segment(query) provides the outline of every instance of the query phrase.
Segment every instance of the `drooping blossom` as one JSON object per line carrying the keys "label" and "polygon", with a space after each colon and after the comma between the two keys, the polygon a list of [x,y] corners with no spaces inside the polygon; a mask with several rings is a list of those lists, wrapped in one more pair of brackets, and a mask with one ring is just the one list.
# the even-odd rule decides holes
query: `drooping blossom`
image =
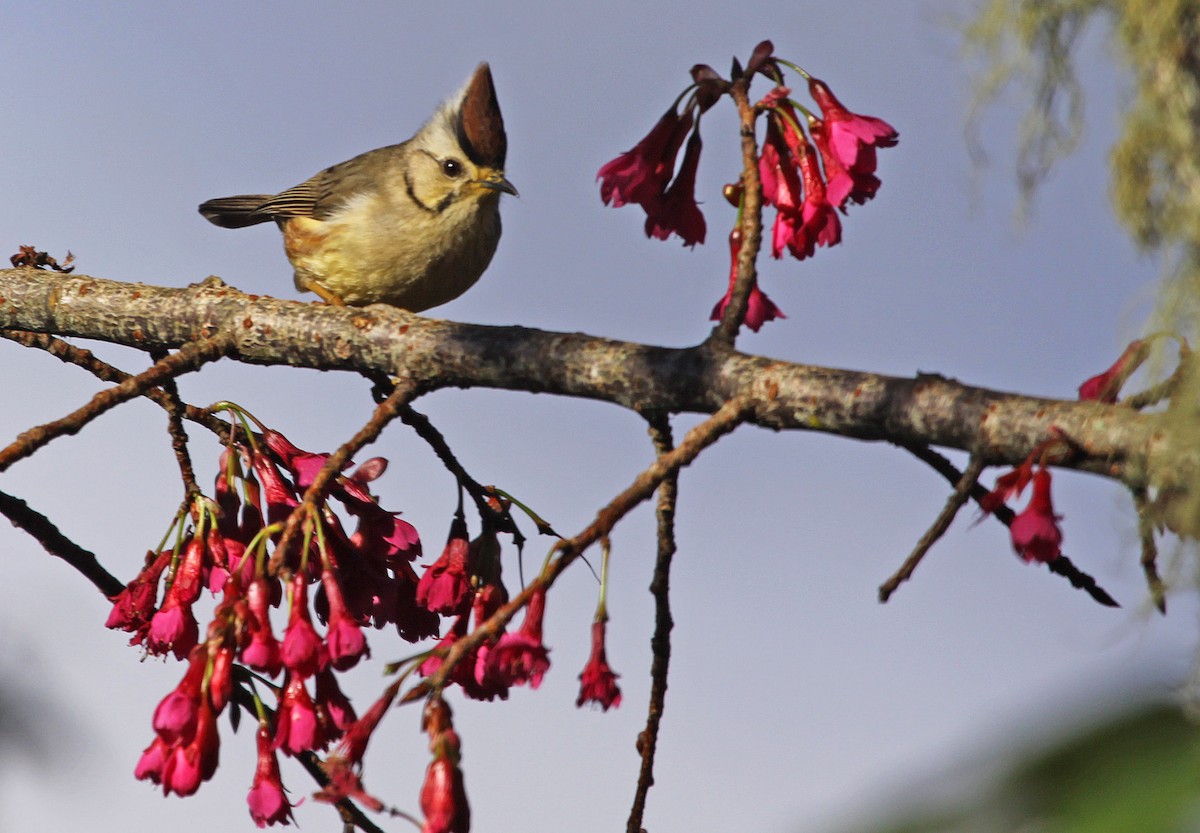
{"label": "drooping blossom", "polygon": [[879,118],[857,114],[850,111],[842,104],[823,81],[809,77],[809,92],[821,108],[828,133],[829,147],[832,154],[847,171],[859,174],[872,174],[876,168],[876,148],[894,146],[898,141],[898,133],[891,125]]}
{"label": "drooping blossom", "polygon": [[307,593],[307,585],[304,576],[298,574],[293,577],[291,585],[291,604],[288,624],[281,647],[281,658],[284,666],[295,675],[306,678],[313,675],[328,662],[328,651],[313,626],[308,608]]}
{"label": "drooping blossom", "polygon": [[181,796],[187,796],[195,793],[201,782],[212,779],[219,764],[219,735],[214,713],[205,699],[201,705],[196,732],[190,742],[175,744],[172,755],[165,764],[162,777],[164,793],[172,791]]}
{"label": "drooping blossom", "polygon": [[154,712],[152,723],[154,730],[167,744],[191,741],[196,731],[202,696],[201,690],[208,659],[208,651],[199,645],[191,652],[188,669],[179,684],[161,700]]}
{"label": "drooping blossom", "polygon": [[584,703],[591,702],[598,704],[606,712],[608,708],[619,706],[622,698],[621,692],[616,682],[618,675],[613,672],[607,661],[605,644],[606,630],[606,619],[601,619],[592,624],[592,648],[590,657],[580,676],[581,685],[576,705],[581,708]]}
{"label": "drooping blossom", "polygon": [[172,751],[172,744],[168,743],[161,736],[156,735],[153,741],[143,752],[135,768],[134,775],[137,780],[148,780],[155,784],[161,784],[163,768],[167,757]]}
{"label": "drooping blossom", "polygon": [[647,236],[666,241],[673,232],[683,241],[683,245],[691,247],[704,242],[706,233],[706,221],[695,200],[695,186],[698,163],[702,147],[698,128],[689,138],[682,163],[674,180],[663,195],[643,202],[646,211],[645,232]]}
{"label": "drooping blossom", "polygon": [[149,629],[146,635],[146,650],[153,655],[161,655],[171,651],[178,660],[184,658],[198,642],[199,627],[194,615],[191,604],[182,602],[173,584],[165,594],[163,604],[151,619]]}
{"label": "drooping blossom", "polygon": [[371,656],[360,624],[348,613],[339,582],[332,569],[326,567],[322,572],[321,580],[329,610],[327,621],[326,646],[330,664],[341,672],[355,666],[363,656]]}
{"label": "drooping blossom", "polygon": [[1149,353],[1149,344],[1143,340],[1136,340],[1129,344],[1114,364],[1104,372],[1088,379],[1078,387],[1078,396],[1081,401],[1091,400],[1111,404],[1117,401],[1121,387],[1146,359]]}
{"label": "drooping blossom", "polygon": [[469,545],[466,523],[462,516],[456,515],[452,521],[447,543],[440,557],[433,564],[426,566],[425,571],[418,584],[416,598],[418,603],[429,610],[446,616],[459,614],[469,599],[470,592]]}
{"label": "drooping blossom", "polygon": [[989,515],[1009,500],[1018,498],[1032,479],[1034,475],[1033,465],[1037,452],[1028,457],[1023,463],[997,478],[993,488],[979,503],[981,511],[983,516]]}
{"label": "drooping blossom", "polygon": [[[756,281],[749,296],[744,324],[756,332],[768,321],[787,317],[782,312],[757,285]],[[720,321],[723,317],[726,309],[731,300],[737,277],[738,267],[738,256],[741,246],[741,229],[735,229],[729,236],[731,255],[731,264],[729,284],[725,296],[714,306],[709,320]]]}
{"label": "drooping blossom", "polygon": [[279,644],[273,634],[269,616],[271,590],[266,579],[258,575],[249,584],[246,595],[251,617],[249,621],[250,641],[242,650],[241,659],[248,667],[274,677],[282,670],[282,658]]}
{"label": "drooping blossom", "polygon": [[428,767],[420,795],[420,805],[425,818],[421,831],[425,833],[468,833],[470,826],[470,813],[462,771],[448,755],[435,757]]}
{"label": "drooping blossom", "polygon": [[461,756],[461,742],[452,724],[449,706],[439,697],[427,702],[422,723],[430,739],[429,745],[434,757],[428,767],[420,795],[420,806],[425,818],[421,833],[468,833],[470,826],[470,811],[459,761]]}
{"label": "drooping blossom", "polygon": [[494,681],[508,686],[529,684],[531,688],[538,688],[544,675],[549,668],[548,650],[542,640],[542,623],[545,605],[545,590],[539,589],[531,594],[522,625],[518,631],[504,634],[485,656],[481,651],[480,660],[481,668],[477,666],[476,678],[482,685],[487,681]]}
{"label": "drooping blossom", "polygon": [[692,126],[692,112],[677,113],[674,107],[663,115],[646,137],[633,148],[602,166],[597,173],[597,180],[601,182],[601,196],[604,203],[619,207],[629,203],[644,204],[659,197],[663,194],[674,171],[677,153]]}
{"label": "drooping blossom", "polygon": [[169,550],[156,555],[147,552],[147,563],[139,574],[121,592],[111,599],[113,607],[105,624],[107,628],[129,631],[136,631],[148,623],[155,610],[158,582],[163,572],[172,559]]}
{"label": "drooping blossom", "polygon": [[305,686],[305,678],[289,674],[280,699],[276,716],[277,725],[274,740],[274,746],[293,756],[303,752],[324,748],[326,741],[314,703]]}
{"label": "drooping blossom", "polygon": [[825,122],[813,115],[808,115],[808,122],[810,135],[820,154],[824,170],[826,193],[828,201],[833,205],[844,211],[847,203],[852,202],[860,205],[873,198],[881,185],[881,181],[873,172],[849,171],[832,151]]}
{"label": "drooping blossom", "polygon": [[257,763],[252,785],[247,796],[250,815],[259,828],[277,824],[288,825],[292,820],[291,805],[286,796],[281,780],[278,760],[272,746],[269,733],[265,724],[260,724],[257,733]]}
{"label": "drooping blossom", "polygon": [[233,687],[232,671],[235,653],[235,647],[231,645],[222,645],[215,650],[212,655],[212,670],[209,682],[209,697],[213,707],[218,713],[223,710],[231,695]]}
{"label": "drooping blossom", "polygon": [[[786,131],[786,138],[793,157],[800,169],[803,186],[803,202],[799,210],[798,223],[792,223],[792,235],[787,241],[788,250],[799,259],[813,255],[817,246],[832,246],[841,242],[841,228],[837,213],[827,198],[825,187],[818,164],[816,151],[803,135],[788,127]],[[792,213],[781,210],[779,217],[791,217]]]}
{"label": "drooping blossom", "polygon": [[1036,561],[1045,563],[1052,561],[1061,555],[1062,534],[1057,522],[1061,517],[1054,514],[1051,498],[1051,475],[1048,469],[1041,467],[1033,476],[1033,487],[1031,499],[1026,508],[1014,518],[1010,526],[1010,534],[1013,546],[1018,555],[1027,562]]}

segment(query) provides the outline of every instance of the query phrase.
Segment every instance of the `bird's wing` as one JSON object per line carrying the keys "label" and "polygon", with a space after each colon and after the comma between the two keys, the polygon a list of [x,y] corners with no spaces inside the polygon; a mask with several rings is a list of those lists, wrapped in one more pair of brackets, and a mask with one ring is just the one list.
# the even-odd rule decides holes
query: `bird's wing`
{"label": "bird's wing", "polygon": [[270,198],[259,207],[259,212],[279,217],[294,217],[298,216],[326,219],[353,197],[374,187],[381,176],[386,176],[391,159],[401,153],[402,145],[394,145],[373,150],[325,169],[307,180]]}

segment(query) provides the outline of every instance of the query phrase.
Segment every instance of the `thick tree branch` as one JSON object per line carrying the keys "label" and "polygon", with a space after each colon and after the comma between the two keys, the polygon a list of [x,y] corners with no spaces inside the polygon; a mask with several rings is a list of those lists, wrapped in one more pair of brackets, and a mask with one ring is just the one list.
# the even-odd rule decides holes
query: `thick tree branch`
{"label": "thick tree branch", "polygon": [[1163,417],[1090,402],[1060,401],[994,391],[927,374],[906,378],[813,366],[748,355],[716,345],[670,348],[610,340],[582,334],[471,325],[422,318],[389,307],[337,308],[248,296],[215,281],[179,290],[22,270],[0,270],[0,327],[75,336],[143,347],[175,348],[219,332],[233,340],[231,354],[246,362],[393,374],[409,381],[419,393],[446,387],[483,387],[551,393],[606,401],[640,411],[713,413],[732,398],[750,402],[749,421],[765,428],[815,430],[857,439],[952,448],[976,452],[987,465],[1016,464],[1054,428],[1071,437],[1084,452],[1063,465],[1117,479],[1134,488],[1148,485],[1147,471],[1167,457],[1174,472],[1196,463],[1171,453]]}

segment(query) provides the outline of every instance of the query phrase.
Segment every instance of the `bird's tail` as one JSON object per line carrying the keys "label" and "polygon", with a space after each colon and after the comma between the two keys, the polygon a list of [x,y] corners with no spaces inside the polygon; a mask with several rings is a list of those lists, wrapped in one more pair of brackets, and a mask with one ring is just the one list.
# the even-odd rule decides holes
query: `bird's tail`
{"label": "bird's tail", "polygon": [[260,212],[260,209],[273,195],[239,195],[206,201],[199,206],[199,212],[212,223],[223,228],[241,228],[273,220],[272,215]]}

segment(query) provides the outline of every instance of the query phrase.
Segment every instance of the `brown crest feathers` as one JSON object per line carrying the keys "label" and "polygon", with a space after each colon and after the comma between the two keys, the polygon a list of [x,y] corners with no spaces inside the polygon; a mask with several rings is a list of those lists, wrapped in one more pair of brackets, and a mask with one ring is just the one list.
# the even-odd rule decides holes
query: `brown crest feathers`
{"label": "brown crest feathers", "polygon": [[503,170],[506,156],[507,141],[502,118],[489,66],[485,61],[477,67],[466,89],[458,112],[457,135],[459,143],[470,160],[477,165]]}

